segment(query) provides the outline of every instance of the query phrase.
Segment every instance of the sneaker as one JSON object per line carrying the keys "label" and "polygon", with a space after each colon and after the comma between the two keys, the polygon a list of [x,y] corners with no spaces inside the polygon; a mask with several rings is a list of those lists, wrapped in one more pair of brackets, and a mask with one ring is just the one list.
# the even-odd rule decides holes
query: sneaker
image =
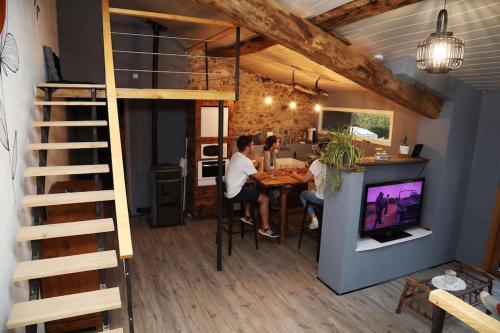
{"label": "sneaker", "polygon": [[317,217],[313,217],[311,222],[309,226],[310,231],[311,230],[314,230],[318,228],[318,221]]}
{"label": "sneaker", "polygon": [[279,236],[279,234],[271,230],[270,228],[266,230],[262,228],[259,229],[259,234],[262,234],[260,235],[265,236],[271,238],[278,238]]}
{"label": "sneaker", "polygon": [[246,216],[242,216],[240,219],[241,221],[245,223],[253,226],[254,225],[254,221],[253,217]]}
{"label": "sneaker", "polygon": [[486,291],[481,291],[480,296],[481,301],[487,310],[491,312],[493,317],[500,319],[500,315],[499,310],[500,306],[500,302],[498,301]]}

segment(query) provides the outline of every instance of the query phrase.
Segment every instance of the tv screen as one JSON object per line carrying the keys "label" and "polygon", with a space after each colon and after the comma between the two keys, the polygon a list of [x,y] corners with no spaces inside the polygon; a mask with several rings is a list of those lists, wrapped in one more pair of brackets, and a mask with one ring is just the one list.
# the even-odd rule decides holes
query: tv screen
{"label": "tv screen", "polygon": [[362,219],[362,235],[372,234],[387,229],[402,229],[419,224],[424,186],[424,178],[365,185],[365,189]]}

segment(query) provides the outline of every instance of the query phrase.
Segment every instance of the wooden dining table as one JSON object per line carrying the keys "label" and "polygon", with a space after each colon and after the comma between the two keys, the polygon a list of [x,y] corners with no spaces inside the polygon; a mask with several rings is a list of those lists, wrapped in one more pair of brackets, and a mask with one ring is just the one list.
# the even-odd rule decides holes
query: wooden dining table
{"label": "wooden dining table", "polygon": [[280,215],[279,220],[280,236],[278,239],[278,244],[283,244],[285,240],[286,236],[286,228],[287,206],[287,201],[288,195],[292,188],[297,185],[302,183],[297,179],[293,177],[289,171],[282,171],[278,170],[274,175],[272,173],[268,173],[267,177],[262,179],[258,182],[261,186],[268,190],[274,189],[278,189],[280,192]]}

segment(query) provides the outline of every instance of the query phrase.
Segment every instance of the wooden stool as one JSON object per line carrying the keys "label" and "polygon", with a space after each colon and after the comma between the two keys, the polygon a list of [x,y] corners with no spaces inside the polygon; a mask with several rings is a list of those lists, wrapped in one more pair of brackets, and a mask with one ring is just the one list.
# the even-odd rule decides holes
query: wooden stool
{"label": "wooden stool", "polygon": [[318,205],[307,202],[305,207],[304,212],[301,228],[298,245],[298,249],[300,249],[303,235],[306,228],[306,226],[305,226],[308,213],[308,210],[309,206],[312,206],[318,219],[318,231],[316,236],[317,240],[317,248],[316,259],[317,263],[319,261],[320,251],[321,236],[322,226],[322,213],[323,207],[322,205]]}

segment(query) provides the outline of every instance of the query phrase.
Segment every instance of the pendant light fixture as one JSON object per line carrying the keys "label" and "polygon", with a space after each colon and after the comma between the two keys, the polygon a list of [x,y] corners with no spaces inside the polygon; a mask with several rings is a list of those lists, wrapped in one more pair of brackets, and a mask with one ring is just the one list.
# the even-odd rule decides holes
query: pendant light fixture
{"label": "pendant light fixture", "polygon": [[267,88],[265,93],[264,102],[265,105],[268,106],[272,105],[273,101],[273,98],[271,94],[270,93],[270,83],[271,79],[269,78],[261,78],[265,86],[267,82]]}
{"label": "pendant light fixture", "polygon": [[315,83],[315,87],[314,91],[318,94],[317,95],[314,107],[314,111],[318,113],[321,112],[322,108],[321,104],[320,103],[320,97],[321,95],[320,90],[318,86],[319,81],[321,77],[318,77],[318,78]]}
{"label": "pendant light fixture", "polygon": [[[297,106],[297,103],[293,97],[293,93],[294,89],[292,89],[291,94],[292,95],[292,99],[289,104],[289,109],[292,110],[296,110]],[[296,67],[292,66],[292,82],[291,86],[292,88],[295,86],[295,68]]]}
{"label": "pendant light fixture", "polygon": [[453,33],[447,31],[447,19],[446,0],[445,1],[443,9],[439,11],[436,27],[436,32],[430,34],[430,36],[418,43],[417,54],[417,68],[420,69],[425,70],[430,73],[446,73],[452,70],[460,68],[463,62],[465,44],[462,38],[453,35]]}

